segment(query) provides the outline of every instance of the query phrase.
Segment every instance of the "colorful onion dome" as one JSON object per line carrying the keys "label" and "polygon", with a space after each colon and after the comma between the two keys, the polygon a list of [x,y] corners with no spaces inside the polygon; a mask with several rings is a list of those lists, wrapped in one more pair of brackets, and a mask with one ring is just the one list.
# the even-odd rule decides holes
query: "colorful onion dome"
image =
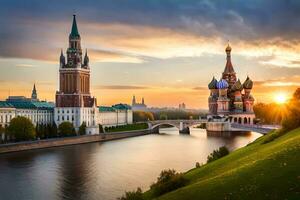
{"label": "colorful onion dome", "polygon": [[217,84],[217,88],[220,89],[224,89],[228,88],[229,85],[228,84],[226,80],[224,79],[220,79],[220,80]]}
{"label": "colorful onion dome", "polygon": [[243,87],[246,89],[252,89],[253,85],[253,81],[247,76],[247,77],[244,83],[243,82]]}
{"label": "colorful onion dome", "polygon": [[239,80],[235,82],[231,89],[234,91],[239,91],[243,90],[243,86],[240,81],[240,79],[237,79]]}
{"label": "colorful onion dome", "polygon": [[217,84],[218,82],[215,78],[214,76],[212,80],[208,85],[208,88],[211,89],[217,89]]}

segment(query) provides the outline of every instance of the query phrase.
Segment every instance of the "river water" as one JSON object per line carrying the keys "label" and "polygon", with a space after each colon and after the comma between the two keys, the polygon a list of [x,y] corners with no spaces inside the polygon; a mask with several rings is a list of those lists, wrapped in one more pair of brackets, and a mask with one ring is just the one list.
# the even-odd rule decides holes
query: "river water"
{"label": "river water", "polygon": [[208,154],[219,147],[225,145],[231,150],[247,145],[250,142],[261,136],[259,133],[253,133],[241,136],[211,136],[207,135],[205,130],[201,129],[191,129],[191,135],[179,135],[177,128],[160,129],[161,134],[157,135],[149,135],[118,140],[101,143],[93,143],[28,151],[0,155],[0,200],[27,200],[84,199],[98,200],[115,199],[123,194],[125,190],[132,190],[140,187],[144,190],[148,189],[150,184],[155,181],[161,170],[172,168],[178,171],[183,172],[194,167],[196,162],[205,163]]}

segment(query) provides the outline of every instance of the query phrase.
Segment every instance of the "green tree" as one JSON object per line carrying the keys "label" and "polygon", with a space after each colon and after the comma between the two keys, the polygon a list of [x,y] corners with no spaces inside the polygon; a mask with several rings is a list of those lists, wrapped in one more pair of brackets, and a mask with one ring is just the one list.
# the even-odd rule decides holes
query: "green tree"
{"label": "green tree", "polygon": [[15,139],[15,141],[18,141],[31,140],[35,138],[36,134],[34,126],[32,123],[28,118],[19,116],[12,119],[9,126],[7,128],[7,133],[10,137],[11,138]]}
{"label": "green tree", "polygon": [[218,150],[214,150],[207,158],[207,163],[208,163],[223,157],[229,154],[229,150],[224,146],[220,147]]}
{"label": "green tree", "polygon": [[86,123],[84,122],[82,122],[81,126],[79,128],[79,135],[85,135],[86,133]]}
{"label": "green tree", "polygon": [[76,135],[76,134],[73,124],[69,122],[63,122],[59,125],[58,130],[59,137],[60,136],[69,136]]}

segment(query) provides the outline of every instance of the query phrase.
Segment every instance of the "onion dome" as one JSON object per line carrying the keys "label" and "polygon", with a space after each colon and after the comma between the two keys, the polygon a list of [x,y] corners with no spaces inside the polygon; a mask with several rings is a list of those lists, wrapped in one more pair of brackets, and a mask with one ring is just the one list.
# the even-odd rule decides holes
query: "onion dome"
{"label": "onion dome", "polygon": [[213,78],[209,84],[208,83],[208,88],[211,89],[217,89],[217,84],[218,82],[215,78],[214,76]]}
{"label": "onion dome", "polygon": [[232,50],[230,44],[229,46],[229,42],[225,50],[227,52]]}
{"label": "onion dome", "polygon": [[243,90],[243,86],[240,81],[240,79],[237,79],[239,80],[235,82],[231,89],[234,91],[239,91]]}
{"label": "onion dome", "polygon": [[247,77],[244,83],[243,82],[243,87],[246,89],[252,89],[253,85],[253,81],[247,76]]}
{"label": "onion dome", "polygon": [[228,84],[226,80],[224,79],[220,79],[220,80],[217,84],[217,88],[220,89],[227,89],[229,85]]}

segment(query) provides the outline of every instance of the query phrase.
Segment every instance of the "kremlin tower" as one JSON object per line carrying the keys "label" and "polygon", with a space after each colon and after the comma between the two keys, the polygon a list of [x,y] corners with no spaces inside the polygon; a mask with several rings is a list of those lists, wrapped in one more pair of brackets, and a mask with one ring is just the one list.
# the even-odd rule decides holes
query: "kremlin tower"
{"label": "kremlin tower", "polygon": [[232,48],[228,45],[225,50],[226,54],[226,63],[224,71],[220,80],[219,81],[214,77],[208,85],[210,91],[210,95],[208,99],[209,109],[209,114],[212,116],[216,115],[229,117],[230,122],[238,123],[243,124],[252,124],[255,117],[253,110],[254,99],[251,92],[253,86],[253,82],[248,76],[242,85],[240,79],[237,79],[231,60],[231,52]]}
{"label": "kremlin tower", "polygon": [[69,46],[66,52],[66,58],[64,55],[62,50],[59,61],[60,63],[59,74],[59,91],[56,92],[56,97],[55,120],[57,125],[64,121],[68,121],[73,123],[74,127],[78,128],[84,121],[90,133],[93,134],[93,132],[98,133],[97,128],[98,127],[96,122],[97,106],[96,98],[91,97],[90,88],[90,73],[89,58],[86,50],[85,54],[83,59],[81,44],[81,38],[78,29],[75,15],[73,15],[73,21],[71,31],[69,35]]}

